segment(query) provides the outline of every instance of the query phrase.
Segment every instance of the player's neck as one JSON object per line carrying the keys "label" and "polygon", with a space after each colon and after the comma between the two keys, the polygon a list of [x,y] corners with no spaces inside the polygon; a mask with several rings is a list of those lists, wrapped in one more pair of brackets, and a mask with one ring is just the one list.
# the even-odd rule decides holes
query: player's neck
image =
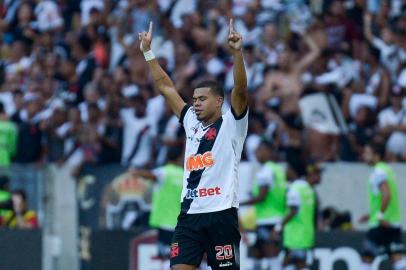
{"label": "player's neck", "polygon": [[207,127],[211,125],[217,121],[222,115],[221,116],[221,111],[215,114],[211,117],[208,119],[202,120],[202,123],[203,127]]}

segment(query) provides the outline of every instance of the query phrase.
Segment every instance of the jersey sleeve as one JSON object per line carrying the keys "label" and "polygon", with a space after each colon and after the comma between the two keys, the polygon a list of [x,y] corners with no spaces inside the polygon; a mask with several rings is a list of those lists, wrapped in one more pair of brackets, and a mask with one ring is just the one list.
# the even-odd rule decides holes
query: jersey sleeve
{"label": "jersey sleeve", "polygon": [[387,177],[386,172],[380,169],[375,169],[371,177],[371,182],[372,188],[374,192],[379,193],[380,187],[381,184],[387,181]]}
{"label": "jersey sleeve", "polygon": [[287,197],[287,205],[290,207],[299,207],[300,205],[300,197],[299,193],[296,189],[291,186],[288,190]]}
{"label": "jersey sleeve", "polygon": [[376,48],[380,50],[384,50],[387,46],[382,39],[375,37],[372,40],[372,45]]}
{"label": "jersey sleeve", "polygon": [[225,114],[230,123],[231,123],[231,127],[230,127],[237,138],[245,138],[247,134],[248,128],[248,106],[246,109],[241,115],[237,117],[232,107]]}
{"label": "jersey sleeve", "polygon": [[265,186],[272,187],[274,176],[273,172],[271,168],[267,166],[264,166],[256,175],[256,179],[259,187],[260,186]]}
{"label": "jersey sleeve", "polygon": [[180,124],[183,126],[186,133],[187,135],[189,131],[191,127],[192,127],[198,123],[198,121],[195,113],[193,107],[192,107],[189,105],[185,105],[181,112],[179,119]]}

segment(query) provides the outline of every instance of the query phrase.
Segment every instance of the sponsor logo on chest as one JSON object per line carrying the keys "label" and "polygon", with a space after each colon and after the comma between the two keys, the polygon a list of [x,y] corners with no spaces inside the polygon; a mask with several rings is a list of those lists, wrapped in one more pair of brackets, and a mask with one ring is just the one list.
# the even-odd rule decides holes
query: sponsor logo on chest
{"label": "sponsor logo on chest", "polygon": [[211,150],[206,152],[202,154],[192,155],[190,155],[186,160],[186,169],[189,171],[194,171],[203,169],[208,168],[214,165],[215,164],[215,160],[213,158]]}
{"label": "sponsor logo on chest", "polygon": [[192,199],[196,198],[209,197],[219,195],[221,194],[221,188],[217,186],[218,187],[208,188],[191,189],[187,189],[186,198],[187,199]]}

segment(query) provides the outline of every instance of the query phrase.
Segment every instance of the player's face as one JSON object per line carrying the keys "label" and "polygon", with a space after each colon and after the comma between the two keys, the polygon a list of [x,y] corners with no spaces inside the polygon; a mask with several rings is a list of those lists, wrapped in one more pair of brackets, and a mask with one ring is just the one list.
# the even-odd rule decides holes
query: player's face
{"label": "player's face", "polygon": [[321,174],[318,172],[316,173],[311,174],[311,180],[313,185],[317,185],[321,183]]}
{"label": "player's face", "polygon": [[207,87],[203,87],[205,88],[197,88],[194,90],[193,99],[193,106],[195,110],[197,118],[199,121],[203,121],[211,118],[217,111],[221,109],[222,102],[222,98],[213,94],[213,92]]}
{"label": "player's face", "polygon": [[256,152],[256,156],[257,160],[261,163],[265,163],[267,161],[271,159],[271,149],[268,147],[264,145],[260,145],[257,149]]}
{"label": "player's face", "polygon": [[373,159],[374,155],[373,151],[370,146],[365,146],[364,148],[362,157],[365,163],[366,162],[367,164],[371,164],[373,163]]}

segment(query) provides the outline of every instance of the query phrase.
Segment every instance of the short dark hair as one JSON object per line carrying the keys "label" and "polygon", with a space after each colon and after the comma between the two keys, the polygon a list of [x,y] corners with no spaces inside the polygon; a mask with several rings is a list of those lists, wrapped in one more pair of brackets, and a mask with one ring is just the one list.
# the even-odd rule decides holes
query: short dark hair
{"label": "short dark hair", "polygon": [[92,41],[88,34],[85,33],[81,33],[78,38],[77,41],[81,49],[87,53],[91,50],[93,45],[92,42]]}
{"label": "short dark hair", "polygon": [[200,88],[210,88],[210,89],[215,95],[220,96],[224,98],[224,90],[222,86],[222,85],[215,81],[211,81],[210,80],[206,81],[203,81],[197,84],[195,88],[195,89]]}
{"label": "short dark hair", "polygon": [[17,195],[21,196],[21,197],[25,203],[27,201],[27,197],[26,192],[22,189],[17,189],[12,192],[13,195]]}
{"label": "short dark hair", "polygon": [[380,60],[381,55],[381,51],[370,45],[369,48],[369,54],[371,55],[372,59],[376,61],[377,62],[381,61]]}
{"label": "short dark hair", "polygon": [[0,178],[0,189],[6,190],[8,187],[10,180],[8,176],[6,175],[1,175]]}
{"label": "short dark hair", "polygon": [[5,113],[5,108],[4,103],[0,101],[0,113]]}
{"label": "short dark hair", "polygon": [[266,147],[271,150],[275,150],[275,147],[271,139],[269,139],[264,136],[261,139],[260,144],[258,145]]}
{"label": "short dark hair", "polygon": [[182,147],[170,147],[168,148],[167,157],[168,161],[175,161],[182,155],[183,151]]}
{"label": "short dark hair", "polygon": [[381,160],[384,157],[385,153],[385,145],[381,143],[378,143],[370,142],[365,145],[368,147],[370,147],[374,154],[377,154],[380,158]]}

